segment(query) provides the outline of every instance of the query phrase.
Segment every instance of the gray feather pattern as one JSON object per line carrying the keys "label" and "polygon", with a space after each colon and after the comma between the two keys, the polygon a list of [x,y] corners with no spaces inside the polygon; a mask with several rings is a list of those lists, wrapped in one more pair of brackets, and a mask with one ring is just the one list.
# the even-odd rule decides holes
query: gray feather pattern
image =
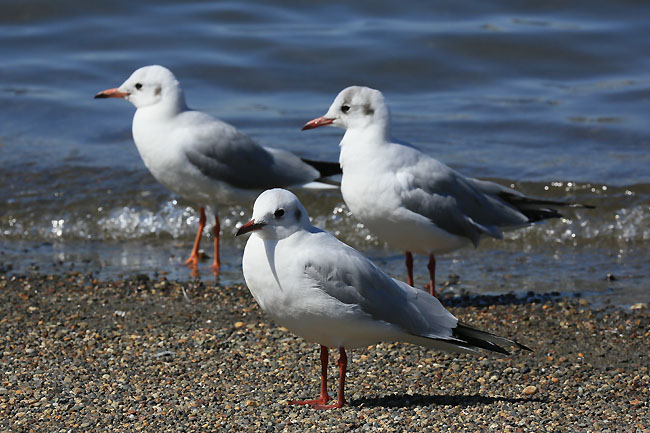
{"label": "gray feather pattern", "polygon": [[[298,157],[290,152],[278,149],[266,148],[259,145],[250,138],[230,125],[212,118],[202,113],[190,111],[180,115],[194,118],[189,121],[202,122],[201,137],[193,137],[194,145],[185,149],[185,154],[189,162],[193,164],[202,174],[212,179],[228,183],[236,187],[246,189],[265,189],[275,187],[281,187],[311,182],[319,177],[318,171],[304,162]],[[210,119],[209,124],[204,118]]]}
{"label": "gray feather pattern", "polygon": [[304,272],[313,285],[343,303],[353,305],[358,305],[361,310],[376,320],[380,320],[398,326],[406,332],[413,335],[430,338],[449,338],[457,321],[437,300],[426,293],[387,276],[371,262],[356,251],[344,244],[340,244],[346,248],[336,247],[335,256],[325,260],[320,257],[318,262],[314,260],[307,260]]}

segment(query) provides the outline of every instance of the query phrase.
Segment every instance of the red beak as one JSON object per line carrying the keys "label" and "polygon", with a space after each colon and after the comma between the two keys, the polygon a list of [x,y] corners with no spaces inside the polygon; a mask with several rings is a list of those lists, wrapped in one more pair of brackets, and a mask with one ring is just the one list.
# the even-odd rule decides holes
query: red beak
{"label": "red beak", "polygon": [[266,225],[266,223],[260,222],[261,223],[256,223],[254,219],[248,222],[240,227],[237,232],[235,236],[239,236],[250,232],[259,230]]}
{"label": "red beak", "polygon": [[306,123],[302,128],[303,131],[306,130],[317,128],[317,127],[329,125],[333,123],[334,119],[332,118],[327,118],[323,116],[312,120]]}
{"label": "red beak", "polygon": [[95,99],[106,98],[124,98],[124,97],[129,95],[129,93],[125,92],[120,92],[117,87],[112,89],[108,89],[98,93],[94,96]]}

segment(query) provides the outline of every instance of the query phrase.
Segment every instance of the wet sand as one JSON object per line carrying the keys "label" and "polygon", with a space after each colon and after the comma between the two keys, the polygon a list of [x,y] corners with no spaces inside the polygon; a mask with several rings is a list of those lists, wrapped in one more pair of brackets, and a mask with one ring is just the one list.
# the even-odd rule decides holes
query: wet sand
{"label": "wet sand", "polygon": [[[286,404],[289,399],[313,398],[319,392],[318,346],[297,338],[264,316],[244,286],[222,287],[207,281],[175,282],[138,277],[116,281],[97,281],[92,275],[73,272],[57,275],[40,275],[35,272],[25,277],[0,273],[0,425],[3,431],[378,431],[617,432],[638,432],[650,430],[650,314],[648,310],[594,309],[586,299],[551,297],[490,297],[442,300],[461,321],[513,338],[535,349],[533,353],[517,351],[509,357],[458,355],[435,352],[405,344],[381,344],[362,350],[350,351],[346,395],[350,404],[341,410],[321,411]],[[330,361],[330,394],[335,395],[336,366]]]}

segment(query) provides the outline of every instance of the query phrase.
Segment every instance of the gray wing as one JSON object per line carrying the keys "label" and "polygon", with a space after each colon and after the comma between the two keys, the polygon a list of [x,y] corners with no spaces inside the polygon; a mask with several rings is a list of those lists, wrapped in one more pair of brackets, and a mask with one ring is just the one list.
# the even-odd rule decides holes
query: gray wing
{"label": "gray wing", "polygon": [[401,194],[404,206],[408,209],[426,217],[439,227],[453,234],[469,238],[476,246],[482,234],[498,238],[503,237],[499,227],[520,225],[527,223],[527,218],[515,209],[497,198],[483,192],[470,180],[447,166],[432,158],[420,158],[413,166],[403,168],[407,173]]}
{"label": "gray wing", "polygon": [[304,251],[327,251],[327,254],[318,254],[317,258],[312,255],[306,257],[304,272],[305,276],[313,285],[343,303],[356,306],[374,319],[397,325],[406,332],[412,335],[430,338],[450,338],[457,323],[457,319],[441,305],[436,298],[423,291],[414,288],[391,278],[360,253],[328,234],[325,234],[318,239],[319,248],[307,249]]}
{"label": "gray wing", "polygon": [[199,112],[190,111],[183,114],[185,124],[199,124],[184,150],[187,158],[202,174],[212,179],[228,183],[235,187],[246,189],[264,189],[303,184],[314,180],[319,177],[318,172],[295,155],[287,151],[262,147],[232,126]]}

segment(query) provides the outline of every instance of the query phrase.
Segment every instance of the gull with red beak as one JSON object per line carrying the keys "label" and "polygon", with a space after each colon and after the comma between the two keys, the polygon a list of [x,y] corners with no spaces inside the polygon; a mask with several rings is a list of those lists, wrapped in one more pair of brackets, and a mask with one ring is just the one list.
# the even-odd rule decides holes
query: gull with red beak
{"label": "gull with red beak", "polygon": [[370,230],[393,246],[406,252],[406,262],[409,284],[413,285],[413,253],[429,255],[429,289],[431,294],[435,294],[435,255],[449,252],[470,244],[476,247],[483,236],[502,239],[502,229],[522,227],[538,221],[562,216],[553,207],[561,206],[590,207],[585,205],[530,198],[517,191],[495,183],[466,177],[407,143],[391,139],[389,110],[380,91],[366,87],[352,86],[340,92],[325,115],[304,124],[303,131],[330,124],[346,130],[340,144],[340,164],[343,172],[341,190],[345,202],[352,213]]}
{"label": "gull with red beak", "polygon": [[[512,346],[530,350],[515,341],[473,328],[461,323],[433,296],[388,276],[368,259],[330,234],[311,225],[307,212],[295,195],[283,189],[274,189],[263,192],[256,200],[253,209],[253,219],[239,228],[237,236],[252,232],[245,248],[242,263],[246,284],[259,305],[275,322],[307,340],[320,344],[321,354],[321,384],[319,397],[313,400],[291,401],[290,404],[307,404],[319,409],[341,408],[345,403],[344,389],[347,366],[346,350],[363,347],[381,342],[406,342],[438,350],[469,353],[476,353],[478,348],[505,354],[509,353],[501,346]],[[339,386],[335,402],[328,404],[331,399],[327,391],[327,368],[329,348],[338,348]]]}
{"label": "gull with red beak", "polygon": [[199,226],[191,254],[185,263],[196,271],[198,262],[200,241],[206,222],[205,208],[210,207],[215,214],[213,271],[218,274],[220,266],[219,243],[220,226],[217,208],[219,204],[248,203],[264,189],[275,187],[299,186],[317,188],[336,188],[331,185],[315,181],[323,177],[341,173],[338,164],[302,159],[288,151],[261,146],[233,126],[201,112],[191,110],[186,103],[184,94],[179,83],[171,71],[161,66],[153,65],[137,69],[120,87],[99,92],[94,98],[122,98],[132,103],[137,109],[133,118],[132,131],[136,146],[145,165],[156,179],[175,194],[199,205],[200,217]]}

